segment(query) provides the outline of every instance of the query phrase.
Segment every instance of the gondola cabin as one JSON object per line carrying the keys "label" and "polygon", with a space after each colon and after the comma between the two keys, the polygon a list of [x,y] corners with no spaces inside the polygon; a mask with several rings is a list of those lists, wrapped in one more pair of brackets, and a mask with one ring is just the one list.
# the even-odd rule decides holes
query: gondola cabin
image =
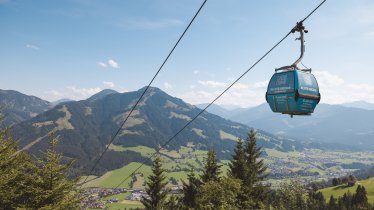
{"label": "gondola cabin", "polygon": [[313,74],[309,71],[297,70],[292,69],[290,70],[285,70],[275,73],[270,80],[266,94],[266,100],[273,112],[276,112],[284,114],[295,115],[310,115],[314,110],[316,106],[320,100],[320,96],[318,84]]}

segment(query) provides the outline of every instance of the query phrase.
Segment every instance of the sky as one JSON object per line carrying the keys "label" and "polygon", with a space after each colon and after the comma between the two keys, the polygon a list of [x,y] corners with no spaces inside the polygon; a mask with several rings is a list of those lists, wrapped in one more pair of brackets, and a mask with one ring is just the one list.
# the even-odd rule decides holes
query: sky
{"label": "sky", "polygon": [[[104,89],[113,89],[120,92],[135,91],[147,85],[201,4],[203,0],[106,0],[68,0],[60,1],[40,0],[34,1],[0,0],[0,89],[12,89],[50,101],[66,98],[77,100],[82,100]],[[318,0],[279,0],[250,1],[246,0],[208,0],[206,4],[152,85],[160,88],[169,94],[193,104],[209,103],[287,33],[298,21],[302,19],[322,1]],[[325,4],[310,17],[304,24],[309,31],[306,35],[306,49],[303,64],[311,69],[319,84],[323,103],[338,104],[360,100],[374,103],[374,0],[328,0]],[[217,104],[249,107],[264,103],[267,84],[273,73],[275,68],[292,64],[299,55],[299,41],[294,41],[298,34],[291,34],[285,41],[217,101]]]}

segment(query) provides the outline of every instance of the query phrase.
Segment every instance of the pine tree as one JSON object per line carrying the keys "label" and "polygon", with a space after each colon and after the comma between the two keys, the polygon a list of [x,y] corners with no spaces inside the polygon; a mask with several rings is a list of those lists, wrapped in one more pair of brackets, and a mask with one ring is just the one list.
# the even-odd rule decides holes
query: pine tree
{"label": "pine tree", "polygon": [[245,208],[253,208],[257,209],[261,207],[264,203],[267,197],[267,193],[266,188],[262,185],[261,181],[263,181],[266,177],[264,174],[267,168],[264,164],[263,159],[260,159],[261,153],[261,147],[257,147],[256,132],[252,129],[249,133],[246,140],[246,144],[244,150],[246,158],[246,172],[245,177],[242,182],[243,182],[243,188],[241,196],[246,196],[248,201]]}
{"label": "pine tree", "polygon": [[308,209],[319,210],[323,210],[327,209],[326,201],[322,193],[322,192],[309,191],[308,195],[307,206],[308,204]]}
{"label": "pine tree", "polygon": [[330,198],[329,202],[328,207],[329,210],[337,210],[338,208],[336,201],[336,200],[333,196],[332,194],[330,197]]}
{"label": "pine tree", "polygon": [[358,185],[356,192],[353,196],[352,203],[352,205],[361,208],[367,208],[368,206],[368,200],[366,190],[364,186]]}
{"label": "pine tree", "polygon": [[148,198],[144,197],[141,201],[145,208],[151,210],[157,210],[162,209],[167,195],[167,190],[166,192],[165,188],[168,182],[166,181],[166,177],[164,174],[165,170],[163,168],[162,170],[161,158],[157,156],[153,163],[152,168],[152,174],[148,177],[148,181],[146,183],[146,189],[145,189],[149,197]]}
{"label": "pine tree", "polygon": [[216,157],[216,153],[212,150],[208,151],[206,160],[205,158],[203,173],[201,177],[202,182],[205,183],[211,181],[218,181],[221,172],[220,169],[223,166],[219,164],[218,165],[218,160]]}
{"label": "pine tree", "polygon": [[229,176],[233,177],[234,178],[239,179],[243,181],[245,180],[247,172],[246,161],[246,157],[243,146],[243,141],[240,139],[239,139],[234,150],[234,154],[232,157],[234,158],[230,161],[229,166]]}
{"label": "pine tree", "polygon": [[246,177],[245,184],[248,185],[253,186],[253,184],[264,180],[266,176],[264,174],[267,168],[264,164],[263,159],[260,159],[261,153],[261,147],[257,147],[257,144],[256,133],[252,128],[249,133],[246,141],[246,145],[244,150],[246,154],[246,161],[248,168],[248,173]]}
{"label": "pine tree", "polygon": [[180,203],[179,202],[179,198],[177,196],[173,195],[171,195],[168,200],[165,204],[164,207],[165,205],[165,209],[172,210],[176,210],[181,209]]}
{"label": "pine tree", "polygon": [[42,159],[38,160],[37,164],[38,168],[36,177],[32,187],[36,190],[35,194],[36,198],[29,204],[31,208],[40,209],[74,209],[79,207],[79,193],[77,189],[77,179],[73,180],[68,180],[67,177],[69,170],[74,162],[72,160],[65,164],[62,163],[62,154],[58,153],[56,149],[59,140],[54,135],[54,133],[51,133],[49,147],[46,152]]}
{"label": "pine tree", "polygon": [[[34,180],[35,170],[35,166],[31,159],[26,153],[19,151],[16,143],[9,135],[9,130],[5,128],[6,129],[0,129],[0,207],[6,209],[13,209],[26,207],[26,204],[30,203],[34,198],[34,193],[33,188],[30,188]],[[2,120],[0,115],[0,117],[0,123]]]}
{"label": "pine tree", "polygon": [[183,191],[183,196],[182,201],[184,206],[188,208],[196,208],[196,200],[197,194],[200,184],[201,184],[199,179],[195,176],[195,173],[193,168],[191,168],[191,170],[187,176],[188,176],[188,183],[187,183],[182,180],[183,186],[182,193]]}

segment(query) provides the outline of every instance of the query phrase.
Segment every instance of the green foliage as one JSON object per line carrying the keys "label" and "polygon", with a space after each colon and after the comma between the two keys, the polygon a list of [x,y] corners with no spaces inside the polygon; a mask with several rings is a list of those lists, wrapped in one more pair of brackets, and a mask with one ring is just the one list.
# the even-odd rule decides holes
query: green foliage
{"label": "green foliage", "polygon": [[342,182],[343,181],[339,178],[333,178],[332,181],[333,186],[336,186],[341,184]]}
{"label": "green foliage", "polygon": [[311,190],[310,192],[309,190],[307,202],[308,209],[322,210],[326,210],[328,207],[326,203],[326,201],[322,193],[320,192],[316,192]]}
{"label": "green foliage", "polygon": [[208,157],[204,160],[204,164],[203,173],[201,176],[201,181],[204,183],[211,181],[218,181],[221,172],[220,169],[223,166],[217,163],[220,161],[217,159],[215,151],[211,150],[212,151],[208,151],[207,156]]}
{"label": "green foliage", "polygon": [[266,169],[262,159],[260,159],[261,153],[261,148],[257,146],[256,132],[254,130],[250,130],[247,137],[244,147],[243,146],[243,142],[239,139],[235,148],[233,158],[229,164],[229,176],[239,179],[242,182],[241,191],[238,196],[238,201],[240,208],[245,209],[250,209],[252,208],[257,209],[263,207],[267,197],[267,189],[260,183],[265,179],[264,173]]}
{"label": "green foliage", "polygon": [[230,161],[229,166],[229,170],[228,172],[230,177],[236,178],[242,180],[244,180],[246,176],[247,172],[246,161],[246,155],[244,151],[243,144],[243,142],[240,138],[237,143],[235,150],[234,148],[234,152],[233,159]]}
{"label": "green foliage", "polygon": [[219,180],[211,180],[205,183],[199,188],[198,193],[197,201],[198,209],[228,209],[235,210],[240,208],[237,204],[237,197],[240,191],[240,187],[241,183],[240,180],[227,177],[225,177]]}
{"label": "green foliage", "polygon": [[68,171],[71,167],[74,161],[70,161],[66,164],[62,164],[62,155],[56,151],[56,147],[58,143],[58,140],[53,133],[50,136],[50,142],[49,147],[47,151],[44,155],[43,159],[38,160],[37,164],[38,168],[37,173],[37,177],[35,177],[35,182],[33,183],[33,187],[35,191],[35,199],[32,203],[32,208],[43,209],[73,209],[79,207],[80,198],[78,190],[76,188],[77,184],[77,180],[70,180],[66,179]]}
{"label": "green foliage", "polygon": [[145,190],[149,196],[149,198],[143,198],[142,203],[145,207],[146,209],[153,210],[157,210],[162,209],[167,195],[167,192],[165,188],[168,182],[166,181],[166,177],[164,174],[165,170],[163,169],[162,168],[161,162],[161,158],[157,156],[153,163],[152,168],[152,173],[148,178],[147,182],[146,183],[146,188]]}
{"label": "green foliage", "polygon": [[182,188],[183,195],[182,202],[185,207],[190,208],[196,208],[197,206],[196,200],[197,198],[197,193],[199,188],[201,184],[200,180],[196,177],[193,167],[191,170],[188,175],[188,183],[187,183],[182,180],[183,186],[183,190]]}
{"label": "green foliage", "polygon": [[0,129],[0,206],[6,209],[26,208],[27,209],[75,209],[79,207],[79,194],[76,190],[76,180],[71,181],[66,178],[68,170],[71,168],[72,160],[67,164],[61,164],[62,159],[62,155],[56,152],[56,147],[58,140],[52,136],[50,143],[50,147],[47,151],[44,158],[35,162],[26,153],[19,151],[16,144],[8,135],[8,129]]}
{"label": "green foliage", "polygon": [[329,210],[338,210],[338,206],[337,205],[336,200],[332,194],[330,197],[330,198],[329,202],[328,207]]}
{"label": "green foliage", "polygon": [[306,210],[307,208],[307,192],[304,188],[299,182],[295,181],[291,181],[290,183],[282,183],[280,186],[279,190],[277,191],[276,202],[275,207],[276,205],[276,209],[283,209],[281,210],[291,209]]}
{"label": "green foliage", "polygon": [[18,152],[18,148],[15,142],[9,137],[8,133],[8,129],[0,129],[0,197],[0,206],[6,209],[11,209],[19,207],[24,207],[33,200],[34,193],[33,189],[29,187],[33,183],[34,179],[34,172],[36,168],[30,158],[26,153],[22,152]]}
{"label": "green foliage", "polygon": [[367,193],[365,187],[359,185],[356,190],[356,193],[353,195],[352,204],[358,208],[359,209],[363,209],[368,208],[369,204],[368,203]]}
{"label": "green foliage", "polygon": [[165,204],[164,207],[165,205],[165,209],[174,210],[181,209],[181,207],[179,203],[179,198],[177,196],[173,195],[171,195],[168,200]]}

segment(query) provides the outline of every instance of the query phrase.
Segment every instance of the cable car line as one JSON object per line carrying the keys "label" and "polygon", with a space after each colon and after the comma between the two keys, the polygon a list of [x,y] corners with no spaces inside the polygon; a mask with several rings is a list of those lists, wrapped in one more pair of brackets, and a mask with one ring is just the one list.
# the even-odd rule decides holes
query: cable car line
{"label": "cable car line", "polygon": [[204,0],[204,1],[199,8],[180,37],[171,50],[151,80],[147,86],[144,90],[141,95],[137,101],[133,106],[129,113],[119,128],[109,142],[105,149],[101,154],[90,171],[81,185],[85,184],[89,176],[93,171],[96,167],[102,158],[104,154],[108,151],[109,147],[114,141],[122,129],[122,128],[126,123],[129,118],[138,105],[153,82],[163,68],[165,64],[178,45],[181,40],[190,27],[201,10],[207,1],[208,0]]}
{"label": "cable car line", "polygon": [[297,26],[301,23],[301,24],[306,20],[319,8],[328,0],[323,0],[320,4],[301,21],[297,23],[297,25],[290,30],[286,35],[271,48],[251,66],[241,75],[233,82],[220,94],[211,102],[194,117],[188,122],[175,134],[170,138],[158,149],[150,156],[144,161],[129,175],[122,180],[115,188],[117,188],[122,185],[122,184],[136,173],[140,168],[144,166],[146,162],[152,160],[153,157],[157,154],[158,154],[161,149],[162,148],[168,144],[179,134],[204,112],[225,93],[243,77],[251,70],[262,60],[271,52],[281,43],[292,33],[294,33]]}

